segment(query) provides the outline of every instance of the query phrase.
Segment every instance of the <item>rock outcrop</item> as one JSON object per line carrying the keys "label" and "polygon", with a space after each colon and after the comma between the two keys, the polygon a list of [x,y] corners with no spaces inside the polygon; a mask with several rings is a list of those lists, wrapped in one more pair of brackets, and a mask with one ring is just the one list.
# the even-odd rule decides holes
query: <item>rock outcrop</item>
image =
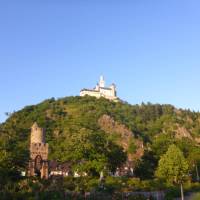
{"label": "rock outcrop", "polygon": [[133,140],[135,144],[136,148],[136,149],[135,153],[128,153],[128,161],[133,161],[142,157],[144,153],[144,148],[142,140],[138,139],[134,137],[134,133],[125,126],[125,125],[115,121],[111,116],[107,115],[104,115],[99,118],[98,123],[101,129],[108,134],[114,135],[114,138],[116,135],[116,142],[123,147],[125,151],[128,151],[128,146],[131,140]]}

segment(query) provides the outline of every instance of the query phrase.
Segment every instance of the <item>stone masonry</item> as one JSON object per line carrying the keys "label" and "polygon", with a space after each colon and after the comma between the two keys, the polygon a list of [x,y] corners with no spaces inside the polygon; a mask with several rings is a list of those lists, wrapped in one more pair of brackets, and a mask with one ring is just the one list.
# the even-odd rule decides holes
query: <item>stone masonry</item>
{"label": "stone masonry", "polygon": [[49,166],[48,161],[48,145],[45,141],[45,133],[44,129],[39,127],[37,123],[34,123],[32,127],[31,128],[30,150],[30,159],[28,169],[28,176],[40,176],[41,178],[48,179],[49,173],[49,169],[48,171]]}

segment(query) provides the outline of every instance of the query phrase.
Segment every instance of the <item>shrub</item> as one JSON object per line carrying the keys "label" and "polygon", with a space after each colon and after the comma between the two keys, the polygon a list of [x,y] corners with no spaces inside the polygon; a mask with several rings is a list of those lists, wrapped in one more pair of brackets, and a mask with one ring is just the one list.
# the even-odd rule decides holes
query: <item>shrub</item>
{"label": "shrub", "polygon": [[172,187],[168,189],[165,195],[165,200],[174,200],[172,199],[176,198],[180,197],[180,188],[178,187]]}

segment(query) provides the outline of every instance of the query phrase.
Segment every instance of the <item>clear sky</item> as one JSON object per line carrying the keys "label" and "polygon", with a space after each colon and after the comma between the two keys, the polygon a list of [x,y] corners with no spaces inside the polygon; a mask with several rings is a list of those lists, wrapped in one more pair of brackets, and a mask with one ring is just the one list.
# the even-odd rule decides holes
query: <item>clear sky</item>
{"label": "clear sky", "polygon": [[36,104],[45,99],[53,97],[61,97],[79,94],[80,89],[94,87],[100,75],[104,75],[108,84],[114,82],[117,86],[118,96],[132,104],[138,104],[142,102],[163,103],[173,104],[179,108],[189,108],[196,111],[200,110],[200,10],[200,0],[169,0],[165,1],[157,0],[77,0],[70,1],[66,0],[16,0],[0,0],[0,122],[4,121],[6,117],[4,113],[18,110],[27,105]]}

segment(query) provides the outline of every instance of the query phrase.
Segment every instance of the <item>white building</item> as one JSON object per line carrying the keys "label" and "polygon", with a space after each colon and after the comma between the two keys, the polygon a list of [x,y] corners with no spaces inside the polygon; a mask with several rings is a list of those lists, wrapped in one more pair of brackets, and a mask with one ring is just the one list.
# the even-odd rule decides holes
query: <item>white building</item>
{"label": "white building", "polygon": [[113,84],[108,87],[105,86],[105,81],[103,77],[104,76],[100,76],[100,80],[99,82],[94,89],[82,89],[80,92],[80,96],[86,96],[84,95],[94,96],[98,98],[103,97],[110,100],[117,101],[119,100],[117,96],[116,89],[116,88],[115,84]]}

